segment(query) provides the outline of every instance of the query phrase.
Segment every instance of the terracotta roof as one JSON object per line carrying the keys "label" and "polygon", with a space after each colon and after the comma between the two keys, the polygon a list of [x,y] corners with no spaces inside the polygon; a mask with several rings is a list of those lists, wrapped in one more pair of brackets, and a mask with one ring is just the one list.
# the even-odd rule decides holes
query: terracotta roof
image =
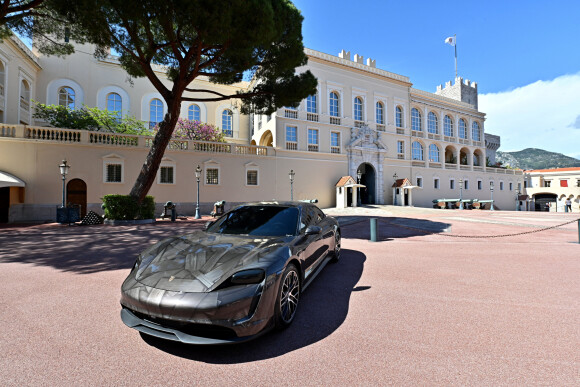
{"label": "terracotta roof", "polygon": [[391,186],[394,187],[402,187],[412,185],[410,181],[406,178],[402,178],[404,179],[397,179],[395,183]]}
{"label": "terracotta roof", "polygon": [[337,181],[336,187],[342,187],[348,184],[354,184],[357,182],[350,176],[342,176],[338,182]]}
{"label": "terracotta roof", "polygon": [[565,168],[561,168],[547,169],[531,170],[527,170],[523,171],[526,173],[537,172],[563,172],[576,171],[580,171],[580,167],[569,167]]}

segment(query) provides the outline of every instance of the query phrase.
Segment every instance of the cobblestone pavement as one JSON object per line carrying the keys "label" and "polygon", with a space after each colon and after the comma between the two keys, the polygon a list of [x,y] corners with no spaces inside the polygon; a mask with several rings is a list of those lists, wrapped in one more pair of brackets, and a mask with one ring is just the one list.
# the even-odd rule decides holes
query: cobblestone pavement
{"label": "cobblestone pavement", "polygon": [[[580,245],[578,241],[578,214],[437,210],[383,206],[341,210],[325,210],[341,219],[343,238],[342,261],[328,266],[302,296],[296,320],[290,328],[239,346],[200,348],[152,339],[124,326],[119,317],[119,288],[138,252],[147,245],[168,236],[201,228],[205,221],[158,222],[152,225],[71,227],[57,225],[13,226],[0,230],[0,327],[0,386],[201,385],[205,386],[436,385],[539,385],[580,386]],[[378,218],[378,242],[369,242],[369,219]],[[502,234],[520,234],[501,238],[488,238]],[[567,222],[565,226],[546,229]]]}

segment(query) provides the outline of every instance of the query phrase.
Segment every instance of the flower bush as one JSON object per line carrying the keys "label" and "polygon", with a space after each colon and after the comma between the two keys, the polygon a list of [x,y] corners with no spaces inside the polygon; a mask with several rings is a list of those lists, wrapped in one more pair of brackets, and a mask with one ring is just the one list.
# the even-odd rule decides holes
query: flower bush
{"label": "flower bush", "polygon": [[177,123],[173,134],[173,138],[203,141],[222,142],[226,142],[225,137],[221,130],[214,125],[205,123],[198,121],[180,118]]}

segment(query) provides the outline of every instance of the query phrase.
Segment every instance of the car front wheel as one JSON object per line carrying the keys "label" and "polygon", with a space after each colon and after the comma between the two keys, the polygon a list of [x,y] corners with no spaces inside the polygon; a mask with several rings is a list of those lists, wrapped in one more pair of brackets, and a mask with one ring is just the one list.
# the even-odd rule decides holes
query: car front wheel
{"label": "car front wheel", "polygon": [[296,268],[293,264],[289,264],[283,273],[276,302],[275,311],[276,327],[279,329],[283,329],[289,326],[292,322],[295,316],[298,305],[300,294],[300,283],[299,274]]}
{"label": "car front wheel", "polygon": [[340,231],[337,230],[335,233],[335,240],[334,251],[331,253],[333,254],[331,262],[337,263],[340,259],[341,249],[341,238]]}

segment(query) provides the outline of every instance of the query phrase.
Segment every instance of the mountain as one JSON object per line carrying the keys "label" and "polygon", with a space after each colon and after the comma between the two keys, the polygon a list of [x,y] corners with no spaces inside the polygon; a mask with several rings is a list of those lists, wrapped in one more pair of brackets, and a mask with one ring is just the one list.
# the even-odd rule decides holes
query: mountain
{"label": "mountain", "polygon": [[533,148],[528,148],[520,151],[508,152],[497,151],[496,156],[496,161],[500,162],[504,165],[508,165],[513,168],[520,168],[525,170],[536,169],[567,168],[565,167],[580,167],[580,160],[558,153],[546,151],[541,149]]}

